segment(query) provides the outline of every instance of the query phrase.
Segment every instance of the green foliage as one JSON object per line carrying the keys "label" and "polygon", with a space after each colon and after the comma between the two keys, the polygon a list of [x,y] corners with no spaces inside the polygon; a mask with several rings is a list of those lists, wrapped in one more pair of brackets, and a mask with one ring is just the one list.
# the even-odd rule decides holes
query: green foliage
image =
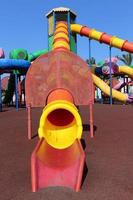
{"label": "green foliage", "polygon": [[86,60],[86,62],[88,65],[92,65],[96,64],[95,58],[94,57],[90,57],[92,58]]}
{"label": "green foliage", "polygon": [[121,61],[126,65],[130,66],[132,64],[133,58],[133,54],[129,53],[125,54],[122,54],[122,56],[116,56],[118,59],[119,60]]}
{"label": "green foliage", "polygon": [[13,93],[14,95],[15,83],[15,75],[13,74],[11,74],[9,80],[7,90],[5,92],[5,97],[3,101],[4,104],[8,104],[12,101]]}

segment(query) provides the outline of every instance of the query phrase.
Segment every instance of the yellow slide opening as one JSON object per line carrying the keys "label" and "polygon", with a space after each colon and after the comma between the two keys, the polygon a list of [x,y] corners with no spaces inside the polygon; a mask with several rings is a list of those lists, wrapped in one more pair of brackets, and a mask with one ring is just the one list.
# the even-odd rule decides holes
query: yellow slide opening
{"label": "yellow slide opening", "polygon": [[47,105],[43,110],[42,117],[41,115],[39,129],[38,131],[39,135],[40,138],[44,137],[48,144],[55,148],[59,149],[63,149],[68,147],[74,143],[74,142],[77,138],[80,139],[82,134],[82,123],[81,118],[75,105],[72,103],[68,101],[64,100],[56,100],[47,104]]}

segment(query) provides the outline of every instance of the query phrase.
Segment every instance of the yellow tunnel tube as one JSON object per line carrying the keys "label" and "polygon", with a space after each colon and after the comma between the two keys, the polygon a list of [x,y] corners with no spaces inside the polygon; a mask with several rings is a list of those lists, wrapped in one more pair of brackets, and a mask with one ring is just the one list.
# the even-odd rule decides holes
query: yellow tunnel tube
{"label": "yellow tunnel tube", "polygon": [[45,138],[48,144],[55,148],[59,149],[63,149],[68,147],[74,143],[74,142],[77,138],[80,139],[82,134],[82,123],[81,118],[75,105],[72,103],[68,101],[62,100],[56,100],[47,104],[43,111],[40,121],[39,130],[38,129],[39,137],[41,138]]}
{"label": "yellow tunnel tube", "polygon": [[[92,74],[93,81],[95,85],[103,91],[106,95],[110,96],[110,87],[102,80],[98,77],[96,75]],[[112,89],[112,97],[120,101],[126,102],[128,97],[127,94],[122,93],[114,89]]]}
{"label": "yellow tunnel tube", "polygon": [[131,67],[127,66],[119,66],[118,70],[119,68],[119,73],[125,74],[128,75],[132,80],[133,78],[133,69]]}

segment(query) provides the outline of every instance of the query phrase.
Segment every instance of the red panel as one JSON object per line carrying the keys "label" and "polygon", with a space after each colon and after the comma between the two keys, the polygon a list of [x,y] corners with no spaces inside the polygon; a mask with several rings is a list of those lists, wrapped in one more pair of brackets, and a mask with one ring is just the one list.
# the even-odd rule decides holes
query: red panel
{"label": "red panel", "polygon": [[59,149],[55,149],[50,146],[46,143],[44,139],[41,139],[32,155],[31,165],[32,173],[32,191],[34,192],[36,191],[40,188],[42,188],[50,186],[64,186],[69,187],[76,191],[79,191],[81,184],[82,177],[85,159],[85,155],[82,148],[81,144],[79,140],[76,140],[73,145],[72,145],[68,148],[60,150]]}
{"label": "red panel", "polygon": [[104,32],[100,39],[100,42],[102,42],[110,45],[110,43],[112,36],[105,33]]}
{"label": "red panel", "polygon": [[42,107],[45,105],[46,99],[49,93],[53,90],[58,88],[62,88],[66,89],[73,95],[75,104],[78,105],[86,105],[92,102],[93,102],[94,97],[93,90],[93,85],[92,76],[90,70],[87,65],[85,61],[84,61],[79,57],[73,53],[69,51],[67,51],[60,49],[62,50],[55,50],[48,53],[39,57],[39,58],[34,61],[28,71],[26,78],[26,105],[31,104],[32,107]]}
{"label": "red panel", "polygon": [[92,29],[89,28],[85,26],[84,25],[81,29],[80,33],[81,37],[82,35],[88,37],[89,37]]}
{"label": "red panel", "polygon": [[132,53],[133,53],[133,43],[131,43],[127,41],[125,41],[125,43],[123,45],[122,50],[125,51]]}

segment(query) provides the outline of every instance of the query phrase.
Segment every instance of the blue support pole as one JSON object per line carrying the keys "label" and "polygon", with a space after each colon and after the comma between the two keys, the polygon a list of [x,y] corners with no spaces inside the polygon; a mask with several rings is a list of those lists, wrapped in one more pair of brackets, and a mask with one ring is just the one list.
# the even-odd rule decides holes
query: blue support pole
{"label": "blue support pole", "polygon": [[[26,108],[26,104],[25,91],[25,87],[23,91],[24,99],[24,104]],[[26,75],[24,75],[23,79],[27,79],[26,78]],[[26,80],[24,80],[24,81],[25,81]]]}
{"label": "blue support pole", "polygon": [[[77,55],[77,35],[79,34],[76,34],[76,42],[75,40],[76,44],[76,52],[75,52]],[[75,21],[74,23],[76,23],[76,18]]]}
{"label": "blue support pole", "polygon": [[[53,32],[52,34],[53,36],[56,29],[56,14],[53,10]],[[49,43],[49,41],[47,42]],[[49,45],[50,44],[48,44],[48,45]]]}
{"label": "blue support pole", "polygon": [[18,112],[18,106],[19,108],[18,102],[19,98],[18,100],[18,77],[16,72],[15,74],[15,98],[16,96],[15,101],[16,105],[16,109]]}
{"label": "blue support pole", "polygon": [[110,68],[109,72],[110,84],[110,105],[112,105],[112,75],[111,71],[112,67],[112,61],[111,63],[112,59],[111,61],[112,56],[111,45],[109,48],[109,70]]}
{"label": "blue support pole", "polygon": [[49,52],[49,24],[47,19],[47,40],[48,50]]}
{"label": "blue support pole", "polygon": [[2,112],[2,87],[1,74],[0,75],[0,112]]}

